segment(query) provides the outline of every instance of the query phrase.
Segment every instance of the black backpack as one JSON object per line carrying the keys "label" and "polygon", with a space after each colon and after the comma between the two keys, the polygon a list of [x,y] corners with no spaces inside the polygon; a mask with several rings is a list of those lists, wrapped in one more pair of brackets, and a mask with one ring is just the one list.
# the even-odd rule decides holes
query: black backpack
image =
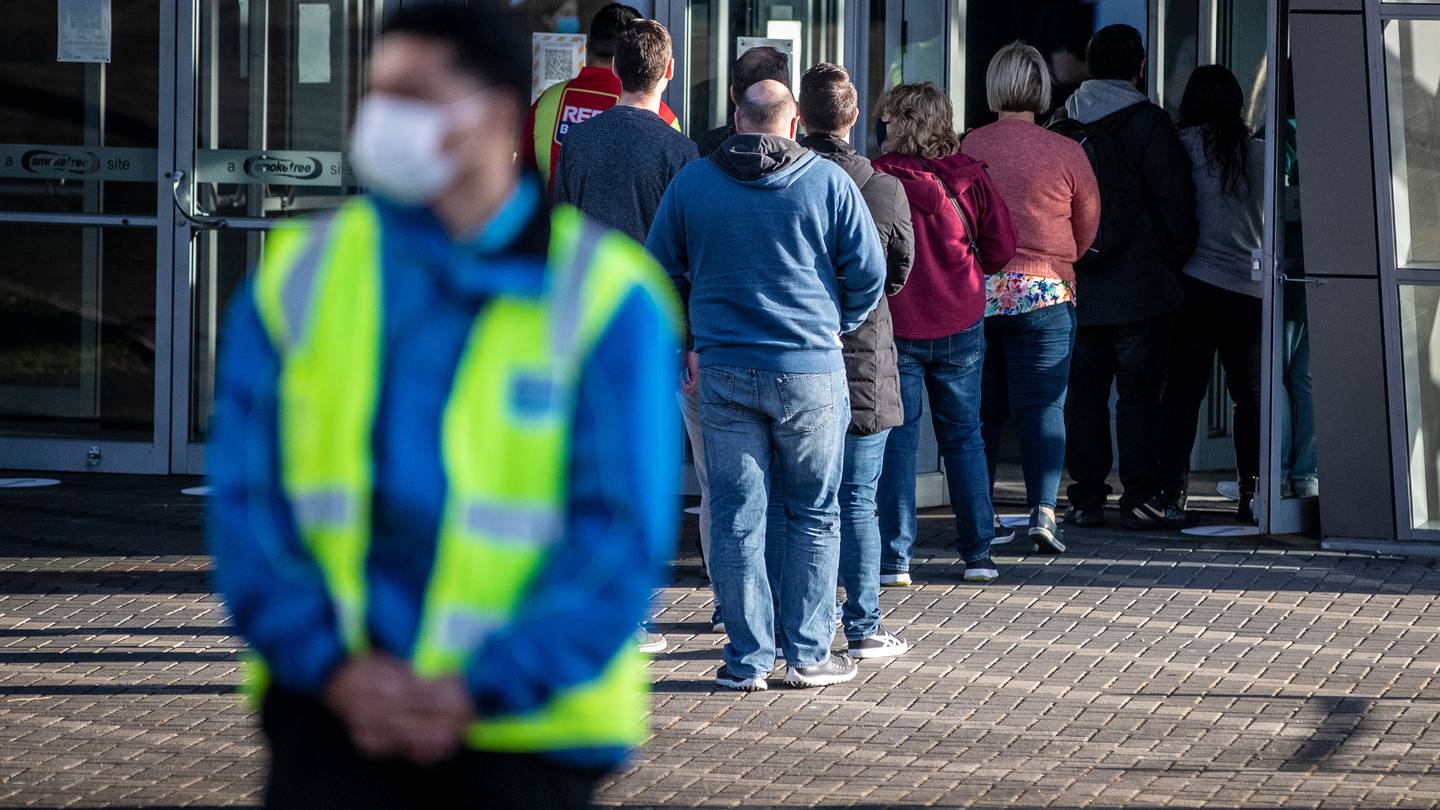
{"label": "black backpack", "polygon": [[1046,128],[1081,144],[1096,176],[1101,198],[1101,216],[1096,238],[1081,262],[1109,258],[1122,253],[1132,240],[1144,209],[1145,195],[1138,167],[1139,157],[1126,155],[1121,140],[1121,135],[1137,112],[1148,104],[1140,102],[1088,124],[1060,114]]}

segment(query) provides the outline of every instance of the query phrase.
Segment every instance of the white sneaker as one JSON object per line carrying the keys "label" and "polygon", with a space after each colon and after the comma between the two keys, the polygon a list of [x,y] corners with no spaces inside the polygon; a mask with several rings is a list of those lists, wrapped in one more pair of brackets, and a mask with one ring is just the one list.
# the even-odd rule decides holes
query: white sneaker
{"label": "white sneaker", "polygon": [[909,650],[909,645],[904,639],[886,630],[882,627],[877,627],[876,632],[869,637],[848,643],[848,652],[851,657],[858,659],[871,659],[901,656]]}
{"label": "white sneaker", "polygon": [[668,643],[666,639],[663,635],[649,632],[643,629],[637,633],[636,641],[639,652],[652,654],[662,652],[668,648]]}
{"label": "white sneaker", "polygon": [[885,574],[883,572],[880,576],[880,583],[882,587],[908,587],[913,583],[908,572],[893,574]]}

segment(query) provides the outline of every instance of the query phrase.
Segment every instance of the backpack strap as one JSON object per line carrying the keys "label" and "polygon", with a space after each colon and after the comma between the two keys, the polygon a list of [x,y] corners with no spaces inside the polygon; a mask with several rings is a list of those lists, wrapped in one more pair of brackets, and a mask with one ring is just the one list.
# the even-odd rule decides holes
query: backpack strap
{"label": "backpack strap", "polygon": [[980,259],[977,230],[960,204],[956,194],[949,184],[940,173],[936,171],[932,164],[917,155],[916,158],[925,170],[939,181],[955,211],[961,220],[967,243],[973,256]]}

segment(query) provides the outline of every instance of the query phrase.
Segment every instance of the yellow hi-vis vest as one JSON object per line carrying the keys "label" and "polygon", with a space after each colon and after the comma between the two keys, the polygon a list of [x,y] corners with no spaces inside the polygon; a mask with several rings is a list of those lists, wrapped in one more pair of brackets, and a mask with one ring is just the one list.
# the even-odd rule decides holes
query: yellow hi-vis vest
{"label": "yellow hi-vis vest", "polygon": [[[571,437],[580,371],[629,293],[642,288],[672,316],[679,312],[671,287],[651,258],[629,239],[586,222],[575,208],[555,209],[545,289],[540,295],[500,294],[478,314],[460,359],[442,419],[442,452],[448,492],[411,664],[423,678],[459,674],[483,641],[522,610],[528,589],[564,530]],[[380,223],[375,208],[361,198],[313,226],[281,229],[271,237],[253,288],[259,315],[281,359],[278,382],[280,475],[304,545],[323,574],[344,643],[351,654],[368,650],[366,562],[371,542],[374,461],[371,435],[382,383],[383,314]],[[641,744],[646,734],[648,676],[644,658],[626,642],[595,680],[566,689],[532,713],[480,719],[468,730],[468,746],[484,751],[531,752]]]}

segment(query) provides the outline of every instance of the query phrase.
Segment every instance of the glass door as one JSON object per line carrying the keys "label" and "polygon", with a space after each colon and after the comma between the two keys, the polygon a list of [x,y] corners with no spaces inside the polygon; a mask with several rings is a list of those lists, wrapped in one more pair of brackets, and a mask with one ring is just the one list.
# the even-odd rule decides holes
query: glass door
{"label": "glass door", "polygon": [[113,6],[109,0],[9,0],[0,35],[0,225],[0,415],[0,464],[14,468],[162,473],[167,471],[170,331],[168,317],[171,213],[160,175],[172,144],[174,7],[170,0],[134,0]]}
{"label": "glass door", "polygon": [[175,472],[200,473],[204,465],[204,443],[212,411],[217,343],[228,299],[260,257],[268,230],[280,221],[337,206],[359,190],[344,159],[346,134],[364,87],[366,62],[381,19],[382,0],[321,0],[295,3],[276,0],[209,0],[186,4],[179,17],[187,49],[178,63],[195,65],[192,75],[183,77],[178,100],[182,145],[169,186],[178,218],[174,241],[175,255],[188,264],[190,283],[176,288],[174,306],[179,335],[171,367],[176,380],[187,383],[174,387],[173,466]]}
{"label": "glass door", "polygon": [[1305,276],[1299,186],[1302,175],[1298,160],[1296,119],[1290,57],[1288,0],[1268,3],[1264,57],[1256,57],[1259,49],[1251,28],[1259,27],[1240,18],[1242,2],[1233,3],[1227,45],[1238,65],[1252,72],[1236,71],[1245,89],[1256,88],[1252,94],[1251,122],[1267,139],[1265,246],[1255,263],[1255,272],[1264,282],[1264,319],[1261,472],[1255,510],[1262,530],[1274,534],[1312,532],[1318,528],[1319,487],[1314,416],[1311,392],[1307,298],[1309,286],[1320,281]]}
{"label": "glass door", "polygon": [[736,58],[748,48],[762,45],[774,47],[791,55],[792,82],[797,89],[800,75],[809,66],[822,61],[841,63],[842,3],[838,0],[800,0],[796,2],[775,2],[771,0],[693,0],[686,4],[682,26],[673,25],[677,15],[672,11],[668,17],[676,43],[678,65],[676,85],[684,89],[676,109],[686,131],[692,138],[728,122],[734,110],[729,97],[730,70]]}

